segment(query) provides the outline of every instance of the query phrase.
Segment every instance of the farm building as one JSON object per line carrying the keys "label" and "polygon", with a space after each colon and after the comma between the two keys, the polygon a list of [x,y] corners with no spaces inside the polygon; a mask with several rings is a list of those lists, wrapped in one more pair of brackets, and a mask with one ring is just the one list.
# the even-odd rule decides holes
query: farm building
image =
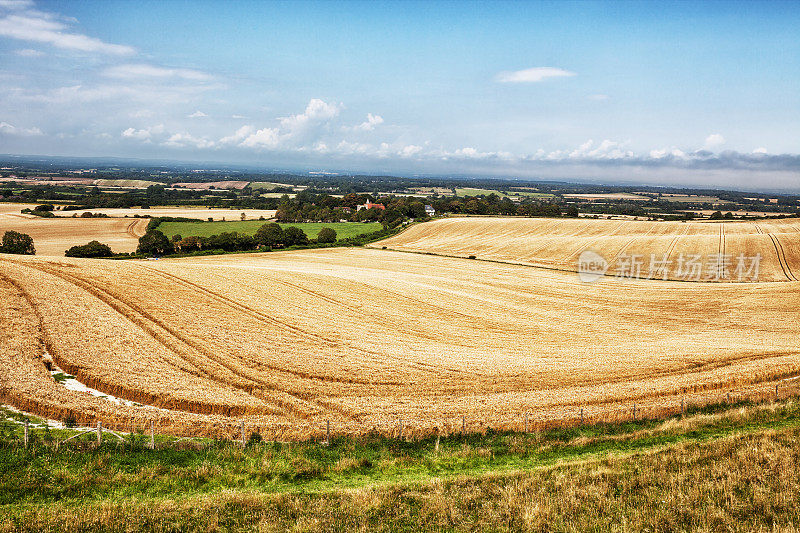
{"label": "farm building", "polygon": [[377,203],[373,203],[368,201],[365,204],[357,206],[357,211],[359,211],[363,209],[367,209],[376,208],[381,210],[385,210],[385,206],[383,204]]}

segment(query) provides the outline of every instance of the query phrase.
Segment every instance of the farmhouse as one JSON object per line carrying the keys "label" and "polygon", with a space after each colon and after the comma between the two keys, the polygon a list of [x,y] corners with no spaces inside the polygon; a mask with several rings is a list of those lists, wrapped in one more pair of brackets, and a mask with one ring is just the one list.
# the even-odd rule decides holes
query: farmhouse
{"label": "farmhouse", "polygon": [[357,206],[357,211],[359,211],[363,209],[367,209],[376,208],[381,210],[385,210],[385,206],[383,204],[377,203],[373,203],[369,201],[368,200],[365,204]]}
{"label": "farmhouse", "polygon": [[428,217],[433,217],[435,214],[435,209],[430,205],[425,205],[424,210],[425,208],[425,212]]}

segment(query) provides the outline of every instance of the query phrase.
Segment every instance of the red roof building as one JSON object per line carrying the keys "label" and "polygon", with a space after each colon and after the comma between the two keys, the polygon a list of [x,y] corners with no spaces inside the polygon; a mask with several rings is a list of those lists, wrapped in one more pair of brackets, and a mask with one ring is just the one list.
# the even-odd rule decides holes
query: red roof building
{"label": "red roof building", "polygon": [[365,204],[357,206],[357,211],[360,211],[362,209],[367,209],[376,208],[381,210],[385,210],[385,206],[382,204],[377,203],[373,203],[368,201]]}

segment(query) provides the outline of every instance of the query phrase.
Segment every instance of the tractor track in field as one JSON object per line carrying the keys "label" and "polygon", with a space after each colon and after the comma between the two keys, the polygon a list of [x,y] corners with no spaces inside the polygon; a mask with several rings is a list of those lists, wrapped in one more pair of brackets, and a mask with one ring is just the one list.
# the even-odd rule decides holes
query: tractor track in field
{"label": "tractor track in field", "polygon": [[681,237],[684,237],[689,234],[689,224],[687,223],[681,232],[676,235],[672,240],[667,247],[667,251],[665,252],[667,261],[671,261],[672,254],[675,250],[675,248],[678,244]]}
{"label": "tractor track in field", "polygon": [[133,221],[126,226],[126,233],[131,237],[138,240],[142,235],[135,230],[140,223],[142,219],[138,219]]}
{"label": "tractor track in field", "polygon": [[654,224],[648,231],[641,235],[637,235],[628,240],[622,248],[614,255],[613,259],[609,261],[609,264],[616,264],[618,258],[637,240],[649,236],[658,227]]}
{"label": "tractor track in field", "polygon": [[[84,290],[99,299],[139,328],[185,363],[191,368],[198,368],[200,372],[194,372],[178,367],[180,371],[215,381],[242,391],[255,397],[289,414],[302,418],[308,414],[299,410],[297,405],[271,396],[265,397],[254,394],[257,389],[264,389],[283,394],[293,398],[301,405],[307,403],[307,399],[288,392],[271,383],[249,375],[216,356],[208,350],[175,330],[138,306],[126,301],[105,288],[79,277],[42,266],[21,264],[57,277]],[[224,368],[239,380],[221,374],[215,365]],[[289,374],[294,372],[276,368],[272,370]],[[175,368],[174,362],[166,363]]]}
{"label": "tractor track in field", "polygon": [[[341,342],[316,334],[286,323],[221,294],[174,274],[150,267],[144,266],[144,268],[157,274],[182,284],[191,289],[250,316],[255,319],[272,326],[282,327],[302,336],[327,343],[331,347],[339,347],[343,346]],[[291,371],[265,365],[272,370],[293,373],[300,377],[340,383],[374,386],[403,386],[409,383],[395,381],[363,380],[352,378],[325,377],[296,371]],[[442,368],[406,358],[397,357],[357,347],[346,345],[346,348],[374,357],[391,357],[393,360],[408,364],[422,371],[442,375]]]}
{"label": "tractor track in field", "polygon": [[[594,242],[592,239],[593,235],[585,237],[588,241],[587,243],[578,247],[578,249],[573,251],[562,259],[553,262],[554,264],[561,265],[572,265],[571,259],[576,258],[583,252],[592,246]],[[622,220],[608,235],[614,235],[621,229],[631,221],[628,220]]]}
{"label": "tractor track in field", "polygon": [[784,249],[780,239],[775,235],[769,232],[768,236],[769,235],[775,247],[780,262],[785,274],[789,280],[794,281],[799,281],[793,273],[786,258]]}
{"label": "tractor track in field", "polygon": [[755,227],[759,234],[765,234],[769,237],[773,244],[779,264],[788,281],[798,281],[791,270],[785,256],[785,253],[782,245],[780,241],[776,236],[769,232],[765,233],[758,224],[754,224]]}
{"label": "tractor track in field", "polygon": [[[48,337],[41,312],[29,292],[13,279],[0,275],[5,281],[16,288],[27,302],[39,320],[40,342],[47,350],[58,366],[68,373],[75,375],[80,382],[107,394],[138,403],[143,403],[141,395],[149,396],[150,400],[144,404],[161,409],[166,409],[157,405],[159,401],[167,399],[167,403],[177,403],[180,407],[165,408],[174,411],[182,411],[195,414],[213,414],[220,411],[229,412],[241,409],[237,406],[221,404],[212,404],[176,398],[160,398],[154,393],[131,389],[124,385],[116,383],[110,383],[100,378],[87,374],[82,367],[60,357]],[[270,414],[279,415],[286,412],[274,406],[268,409],[258,410],[261,414]],[[182,368],[176,368],[182,372],[201,378],[208,379],[203,373]],[[167,366],[175,368],[175,362],[157,354],[155,355]],[[100,298],[85,288],[79,285],[45,270],[39,271],[56,276],[85,290],[94,296]],[[153,336],[154,339],[185,362],[189,362],[169,347]],[[127,319],[143,329],[127,315]],[[111,306],[116,312],[121,311]]]}

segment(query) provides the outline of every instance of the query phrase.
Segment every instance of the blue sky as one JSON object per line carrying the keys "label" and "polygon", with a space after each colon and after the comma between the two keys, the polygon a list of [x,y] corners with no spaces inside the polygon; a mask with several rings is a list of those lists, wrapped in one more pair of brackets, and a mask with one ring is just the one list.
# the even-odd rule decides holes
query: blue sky
{"label": "blue sky", "polygon": [[0,153],[158,158],[262,164],[266,166],[381,172],[535,177],[800,190],[800,2],[291,2],[69,1],[0,0]]}

